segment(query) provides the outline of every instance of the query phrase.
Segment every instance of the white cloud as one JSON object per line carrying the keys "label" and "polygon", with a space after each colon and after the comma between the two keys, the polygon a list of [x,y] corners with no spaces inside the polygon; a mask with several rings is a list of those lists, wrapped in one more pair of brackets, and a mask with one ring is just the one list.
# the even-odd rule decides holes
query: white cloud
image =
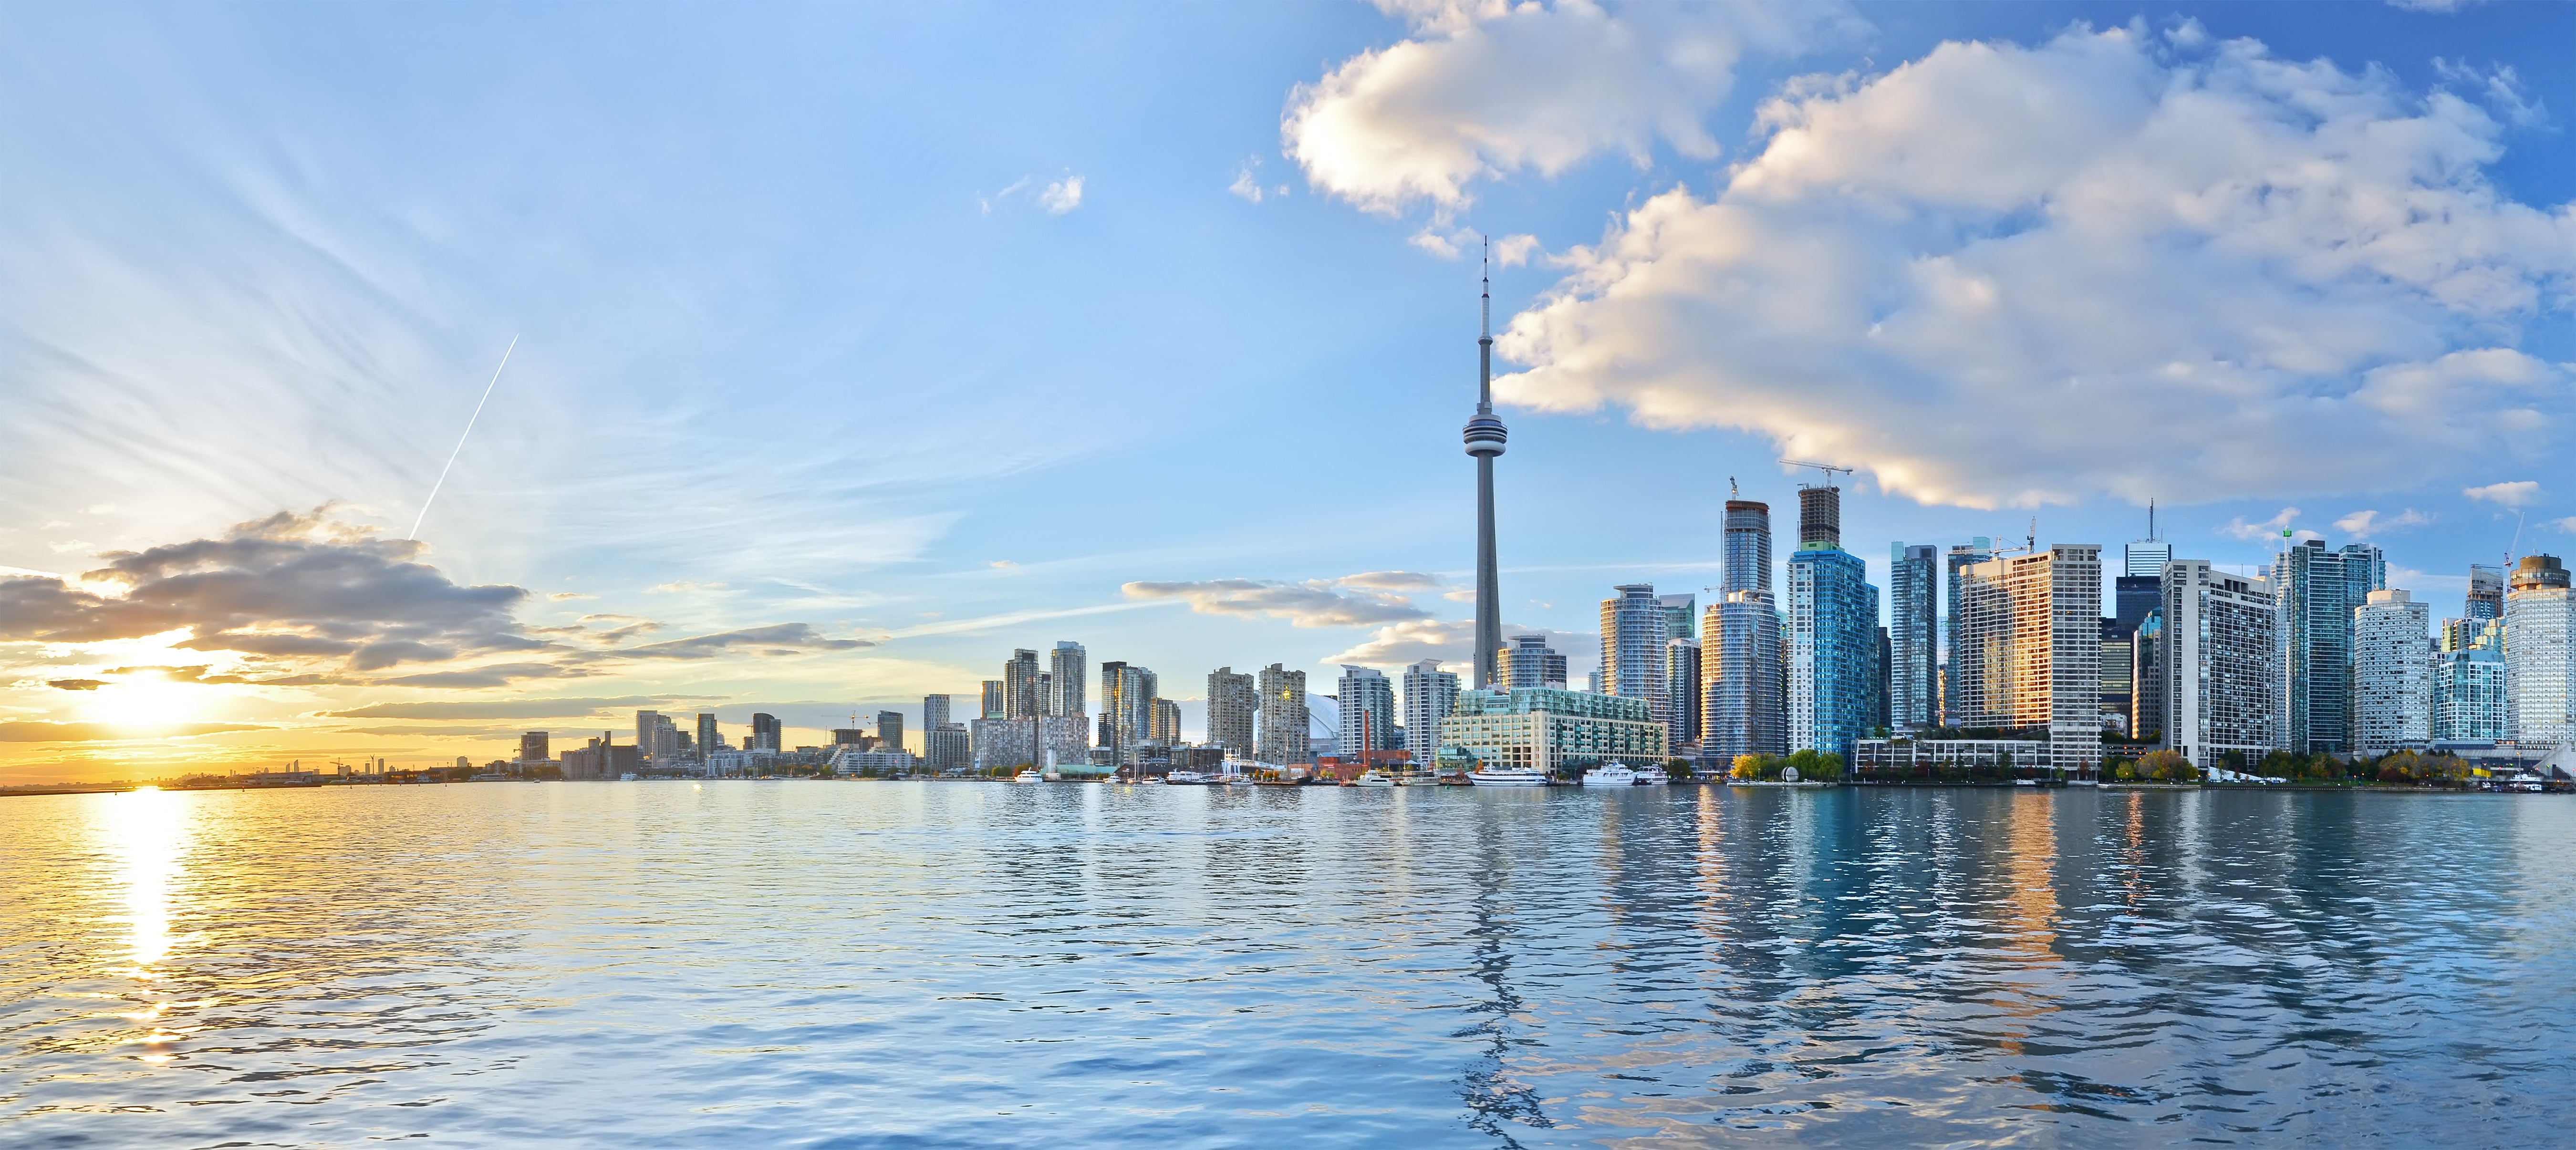
{"label": "white cloud", "polygon": [[1701,120],[1728,95],[1736,63],[1747,50],[1795,51],[1823,29],[1855,23],[1842,4],[1750,1],[1711,5],[1601,5],[1588,0],[1560,0],[1553,4],[1382,2],[1380,6],[1413,22],[1414,37],[1353,57],[1292,94],[1283,123],[1283,145],[1314,185],[1367,210],[1390,214],[1426,200],[1445,213],[1467,204],[1472,183],[1529,169],[1550,177],[1604,152],[1621,152],[1643,166],[1659,142],[1692,159],[1713,160],[1721,150]]}
{"label": "white cloud", "polygon": [[1285,619],[1297,627],[1370,626],[1425,618],[1428,614],[1405,596],[1386,591],[1385,586],[1409,587],[1421,585],[1390,578],[1423,579],[1427,577],[1400,572],[1378,572],[1331,580],[1278,581],[1237,578],[1190,581],[1142,581],[1125,583],[1121,590],[1131,599],[1177,599],[1187,602],[1195,613]]}
{"label": "white cloud", "polygon": [[1534,235],[1516,234],[1503,237],[1494,243],[1494,256],[1498,265],[1508,267],[1526,264],[1534,254],[1543,254],[1538,240]]}
{"label": "white cloud", "polygon": [[[1369,639],[1320,661],[1326,664],[1352,664],[1383,667],[1402,667],[1427,658],[1440,660],[1448,670],[1469,671],[1474,651],[1474,625],[1471,619],[1451,621],[1421,619],[1396,622],[1379,628]],[[1570,674],[1577,679],[1598,660],[1599,635],[1506,625],[1504,636],[1544,634],[1551,648],[1569,657]]]}
{"label": "white cloud", "polygon": [[2576,534],[2576,517],[2566,517],[2547,521],[2543,524],[2566,533]]}
{"label": "white cloud", "polygon": [[[2504,129],[2484,111],[2445,92],[2410,96],[2387,73],[2273,60],[2248,40],[2170,51],[2129,30],[2074,32],[2039,47],[1954,42],[1880,77],[1797,82],[1759,113],[1771,136],[1711,199],[1675,188],[1631,209],[1600,243],[1557,258],[1573,271],[1499,338],[1503,353],[1531,369],[1496,381],[1500,398],[1523,407],[1576,413],[1618,404],[1651,428],[1739,428],[1770,436],[1787,455],[1861,463],[1892,493],[1974,507],[2072,502],[2104,494],[2137,501],[2405,488],[2475,460],[2546,457],[2562,433],[2568,372],[2515,349],[2519,329],[2576,270],[2576,215],[2509,201],[2485,178]],[[2190,428],[2144,451],[2139,436],[2153,428]]]}
{"label": "white cloud", "polygon": [[1049,184],[1038,195],[1038,203],[1049,215],[1063,215],[1080,206],[1084,193],[1084,176],[1072,175]]}
{"label": "white cloud", "polygon": [[2536,481],[2526,481],[2501,482],[2463,489],[2462,494],[2470,499],[2491,502],[2509,508],[2526,507],[2545,494]]}
{"label": "white cloud", "polygon": [[2269,520],[2249,524],[2242,516],[2234,517],[2230,523],[2220,528],[2219,532],[2241,540],[2257,540],[2281,535],[2300,514],[2297,507],[2285,507]]}
{"label": "white cloud", "polygon": [[2386,516],[2375,510],[2361,510],[2346,515],[2334,521],[2333,526],[2339,531],[2360,540],[2429,524],[2432,518],[2410,507],[2393,516]]}

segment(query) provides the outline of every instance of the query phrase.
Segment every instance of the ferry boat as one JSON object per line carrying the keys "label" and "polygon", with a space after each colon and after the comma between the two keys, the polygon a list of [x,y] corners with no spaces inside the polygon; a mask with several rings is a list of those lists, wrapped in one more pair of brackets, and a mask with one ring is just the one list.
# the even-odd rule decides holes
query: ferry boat
{"label": "ferry boat", "polygon": [[1624,764],[1613,762],[1592,768],[1581,776],[1580,785],[1586,787],[1627,787],[1636,785],[1638,780],[1635,772]]}
{"label": "ferry boat", "polygon": [[1647,786],[1666,785],[1671,782],[1670,775],[1662,765],[1649,765],[1635,770],[1636,778],[1636,785]]}
{"label": "ferry boat", "polygon": [[1204,772],[1185,770],[1175,770],[1168,773],[1163,780],[1166,785],[1186,785],[1190,786],[1221,785],[1221,779]]}
{"label": "ferry boat", "polygon": [[1392,788],[1398,785],[1396,779],[1382,769],[1370,768],[1346,785],[1364,788]]}
{"label": "ferry boat", "polygon": [[1022,770],[1015,775],[1012,780],[1015,783],[1038,783],[1044,781],[1043,777],[1033,766]]}
{"label": "ferry boat", "polygon": [[1549,785],[1547,773],[1531,768],[1498,768],[1496,769],[1471,771],[1468,777],[1473,785],[1493,787],[1543,787]]}

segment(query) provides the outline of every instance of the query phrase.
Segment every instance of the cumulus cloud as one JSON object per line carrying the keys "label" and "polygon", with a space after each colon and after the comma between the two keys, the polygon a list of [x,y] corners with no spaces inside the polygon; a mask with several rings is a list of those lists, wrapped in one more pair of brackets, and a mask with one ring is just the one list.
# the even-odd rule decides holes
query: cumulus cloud
{"label": "cumulus cloud", "polygon": [[72,643],[139,638],[185,628],[193,633],[178,646],[199,650],[344,660],[349,668],[362,671],[481,652],[538,649],[545,644],[522,633],[512,614],[528,593],[507,585],[463,586],[416,559],[425,548],[415,541],[378,539],[314,515],[281,514],[237,526],[222,537],[105,555],[107,566],[87,573],[77,582],[22,578],[0,581],[0,640]]}
{"label": "cumulus cloud", "polygon": [[1428,613],[1386,587],[1408,588],[1429,585],[1410,581],[1430,578],[1404,572],[1377,572],[1335,580],[1278,581],[1237,578],[1191,581],[1140,581],[1123,584],[1122,591],[1132,599],[1175,599],[1187,602],[1194,612],[1252,618],[1265,617],[1286,619],[1295,627],[1373,626],[1392,622],[1428,618]]}
{"label": "cumulus cloud", "polygon": [[2576,214],[2512,202],[2486,178],[2505,129],[2487,112],[2445,91],[2411,96],[2385,72],[2279,61],[2242,39],[2194,49],[2120,30],[2072,32],[2039,47],[1953,42],[1883,75],[1797,82],[1759,112],[1768,140],[1708,198],[1674,188],[1628,211],[1599,243],[1558,257],[1571,273],[1499,338],[1501,352],[1530,369],[1496,381],[1499,398],[1526,408],[1579,413],[1617,404],[1651,428],[1738,428],[1771,437],[1787,455],[1861,464],[1890,492],[1978,508],[2072,502],[2090,497],[2216,499],[2256,490],[2291,494],[2411,487],[2475,459],[2545,457],[2562,435],[2569,372],[2515,348],[2525,324],[2576,274]]}
{"label": "cumulus cloud", "polygon": [[[1353,664],[1384,667],[1406,666],[1424,659],[1437,659],[1454,670],[1471,665],[1474,653],[1474,625],[1472,620],[1449,621],[1424,619],[1394,623],[1380,628],[1370,638],[1322,661],[1328,664]],[[1575,668],[1597,662],[1598,635],[1508,625],[1503,629],[1507,644],[1511,635],[1544,634],[1551,648],[1567,657]]]}
{"label": "cumulus cloud", "polygon": [[2272,518],[2264,521],[2250,523],[2242,516],[2235,517],[2226,525],[2218,529],[2220,533],[2242,540],[2257,540],[2282,535],[2301,513],[2297,507],[2285,507]]}
{"label": "cumulus cloud", "polygon": [[1047,185],[1038,195],[1039,204],[1049,215],[1063,215],[1080,206],[1084,192],[1084,177],[1073,175]]}
{"label": "cumulus cloud", "polygon": [[2507,508],[2522,508],[2530,505],[2544,494],[2537,481],[2508,481],[2463,489],[2463,494],[2470,499],[2491,502]]}
{"label": "cumulus cloud", "polygon": [[1659,143],[1690,159],[1714,159],[1721,149],[1702,121],[1729,94],[1737,61],[1749,50],[1795,51],[1827,28],[1855,24],[1842,4],[1753,0],[1716,4],[1600,4],[1585,0],[1514,4],[1495,2],[1381,4],[1414,24],[1412,38],[1355,56],[1293,92],[1283,119],[1283,146],[1315,186],[1370,211],[1393,214],[1424,201],[1447,213],[1468,204],[1474,182],[1529,170],[1551,177],[1602,153],[1618,153],[1643,166]]}
{"label": "cumulus cloud", "polygon": [[2388,516],[2376,510],[2361,510],[2346,515],[2334,521],[2333,525],[2337,531],[2347,534],[2358,540],[2365,540],[2376,536],[2405,530],[2431,523],[2432,518],[2409,507],[2394,516]]}

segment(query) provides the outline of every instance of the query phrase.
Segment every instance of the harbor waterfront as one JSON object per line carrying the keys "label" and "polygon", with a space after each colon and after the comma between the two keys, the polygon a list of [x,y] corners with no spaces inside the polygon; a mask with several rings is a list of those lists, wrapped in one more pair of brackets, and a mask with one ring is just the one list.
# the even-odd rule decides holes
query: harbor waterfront
{"label": "harbor waterfront", "polygon": [[1181,1144],[1584,1145],[1644,1138],[1858,1145],[2280,1143],[2534,1145],[2555,1141],[2571,1101],[2571,991],[2555,970],[2576,938],[2564,868],[2576,849],[2576,806],[2558,796],[1999,788],[1234,788],[715,780],[58,795],[0,801],[1,1144],[334,1146],[412,1137],[424,1145]]}

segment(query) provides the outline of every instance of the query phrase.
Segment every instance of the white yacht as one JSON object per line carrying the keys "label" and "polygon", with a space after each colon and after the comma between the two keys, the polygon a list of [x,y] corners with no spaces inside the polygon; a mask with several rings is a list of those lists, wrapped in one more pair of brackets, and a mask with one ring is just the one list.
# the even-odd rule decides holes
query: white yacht
{"label": "white yacht", "polygon": [[1398,785],[1394,777],[1383,769],[1369,768],[1348,785],[1365,788],[1392,788]]}
{"label": "white yacht", "polygon": [[1207,773],[1187,770],[1175,770],[1168,773],[1164,778],[1165,785],[1214,785],[1219,781]]}
{"label": "white yacht", "polygon": [[1543,787],[1549,784],[1547,773],[1531,768],[1498,768],[1489,770],[1473,770],[1468,773],[1472,785],[1492,787]]}
{"label": "white yacht", "polygon": [[1013,783],[1038,783],[1044,781],[1043,777],[1033,766],[1019,771],[1013,778]]}
{"label": "white yacht", "polygon": [[1581,776],[1580,785],[1587,787],[1626,787],[1638,785],[1637,773],[1623,763],[1611,762],[1588,770]]}
{"label": "white yacht", "polygon": [[1645,786],[1666,785],[1672,782],[1669,773],[1660,765],[1648,765],[1635,771],[1637,785]]}

